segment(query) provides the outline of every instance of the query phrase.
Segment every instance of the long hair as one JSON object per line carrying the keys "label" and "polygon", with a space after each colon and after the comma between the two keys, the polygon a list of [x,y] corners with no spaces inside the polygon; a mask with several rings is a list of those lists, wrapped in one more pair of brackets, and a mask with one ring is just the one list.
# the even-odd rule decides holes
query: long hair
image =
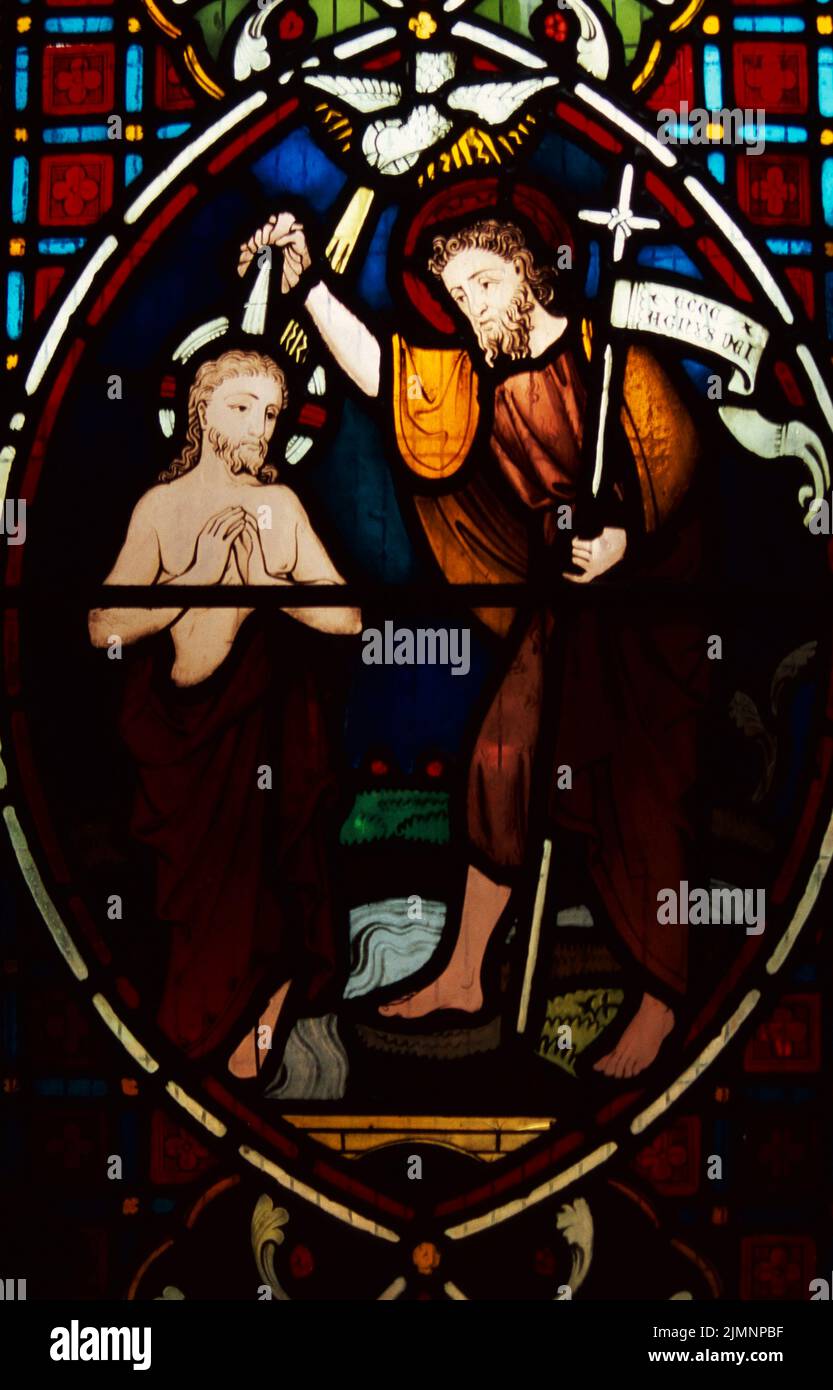
{"label": "long hair", "polygon": [[475,223],[447,237],[439,236],[433,239],[433,253],[428,262],[428,269],[439,278],[451,259],[463,251],[474,249],[489,251],[509,263],[518,259],[522,262],[527,283],[536,300],[544,307],[551,302],[555,293],[553,283],[556,273],[552,267],[537,267],[522,231],[514,224],[493,219],[487,219]]}
{"label": "long hair", "polygon": [[[199,416],[200,403],[208,403],[217,387],[227,379],[243,377],[265,377],[273,379],[280,385],[282,394],[281,409],[287,405],[288,389],[285,374],[275,361],[267,356],[253,351],[231,350],[222,354],[219,358],[202,363],[197,372],[189,392],[186,437],[181,451],[168,468],[159,474],[159,483],[170,482],[192,470],[199,461],[202,439],[202,428]],[[279,472],[273,465],[264,464],[258,476],[263,483],[275,483]]]}

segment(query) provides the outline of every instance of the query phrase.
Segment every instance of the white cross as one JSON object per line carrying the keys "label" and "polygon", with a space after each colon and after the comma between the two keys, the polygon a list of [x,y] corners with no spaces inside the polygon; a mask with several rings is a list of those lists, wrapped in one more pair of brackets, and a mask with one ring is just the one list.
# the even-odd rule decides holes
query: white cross
{"label": "white cross", "polygon": [[657,229],[661,225],[657,219],[637,216],[632,212],[631,201],[633,187],[634,167],[631,163],[624,168],[618,198],[618,205],[609,211],[595,210],[581,210],[578,215],[581,220],[604,226],[614,233],[613,260],[618,262],[622,257],[626,240],[634,230]]}

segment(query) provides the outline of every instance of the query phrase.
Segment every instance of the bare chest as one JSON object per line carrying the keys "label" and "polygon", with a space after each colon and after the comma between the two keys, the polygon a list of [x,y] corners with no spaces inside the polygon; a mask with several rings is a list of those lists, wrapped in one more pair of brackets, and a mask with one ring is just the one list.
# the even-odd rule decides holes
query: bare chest
{"label": "bare chest", "polygon": [[[201,533],[228,508],[241,507],[249,514],[256,525],[267,569],[273,574],[291,573],[297,558],[294,520],[272,501],[267,503],[254,489],[241,489],[239,493],[217,497],[193,493],[171,498],[171,505],[155,519],[161,565],[161,577],[172,577],[184,574],[194,562]],[[245,559],[233,543],[229,542],[227,567],[222,582],[246,582]]]}

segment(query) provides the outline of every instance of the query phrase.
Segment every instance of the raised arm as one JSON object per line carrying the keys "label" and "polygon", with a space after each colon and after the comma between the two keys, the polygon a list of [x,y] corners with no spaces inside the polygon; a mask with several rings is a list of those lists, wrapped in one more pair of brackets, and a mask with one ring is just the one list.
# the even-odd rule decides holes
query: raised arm
{"label": "raised arm", "polygon": [[381,352],[379,342],[365,325],[335,297],[323,281],[319,281],[307,294],[305,305],[326,346],[347,376],[367,395],[374,398],[379,395]]}
{"label": "raised arm", "polygon": [[[325,344],[345,374],[368,396],[375,397],[379,394],[381,353],[378,341],[366,326],[336,298],[322,281],[317,281],[306,296],[305,305]],[[241,276],[246,274],[253,259],[268,246],[280,249],[283,259],[281,286],[283,293],[293,288],[312,265],[303,226],[289,213],[283,212],[272,216],[242,247],[237,270]]]}

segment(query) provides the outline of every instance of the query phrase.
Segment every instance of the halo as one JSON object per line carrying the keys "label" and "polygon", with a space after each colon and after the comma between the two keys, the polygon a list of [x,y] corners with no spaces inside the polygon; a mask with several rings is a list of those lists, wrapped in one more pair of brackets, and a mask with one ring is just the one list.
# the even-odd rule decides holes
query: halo
{"label": "halo", "polygon": [[[191,374],[182,371],[196,353],[204,360],[203,349],[216,340],[225,338],[231,326],[227,316],[218,316],[199,325],[182,338],[171,354],[170,365],[160,381],[157,417],[162,436],[168,441],[184,429],[187,413],[187,400]],[[319,363],[312,363],[306,376],[302,402],[295,418],[296,429],[287,440],[284,451],[284,461],[291,466],[298,464],[310,451],[327,420],[325,397],[328,383],[325,368]],[[281,354],[268,348],[259,335],[262,328],[246,334],[248,347],[253,350],[265,351],[279,361]],[[297,376],[299,363],[294,353],[289,352],[290,362],[279,362]],[[229,344],[217,343],[218,352],[224,350]]]}
{"label": "halo", "polygon": [[514,184],[508,189],[501,186],[496,177],[466,181],[455,188],[440,191],[427,201],[410,223],[403,245],[403,284],[408,298],[424,319],[445,336],[456,332],[456,324],[436,294],[419,251],[426,233],[430,227],[458,221],[467,216],[482,217],[488,215],[511,217],[517,214],[534,227],[545,247],[554,248],[568,246],[571,252],[575,249],[574,236],[566,220],[549,197],[539,189],[523,183]]}

